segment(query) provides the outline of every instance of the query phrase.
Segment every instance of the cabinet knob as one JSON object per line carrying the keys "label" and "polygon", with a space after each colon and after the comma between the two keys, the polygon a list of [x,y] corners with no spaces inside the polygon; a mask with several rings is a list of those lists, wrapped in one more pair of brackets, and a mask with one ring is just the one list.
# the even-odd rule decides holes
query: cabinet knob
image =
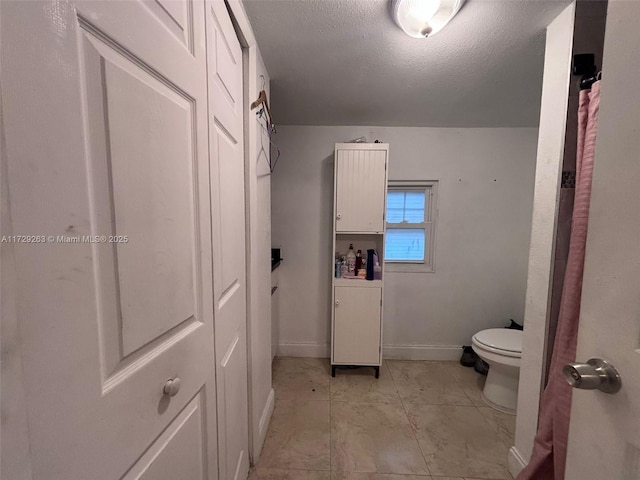
{"label": "cabinet knob", "polygon": [[341,219],[341,215],[339,212],[336,216],[336,217],[338,220]]}
{"label": "cabinet knob", "polygon": [[335,303],[336,306],[340,305],[340,301],[338,300],[336,300]]}
{"label": "cabinet knob", "polygon": [[181,380],[178,376],[177,378],[170,379],[165,382],[163,389],[163,394],[167,395],[171,397],[176,395],[180,389]]}

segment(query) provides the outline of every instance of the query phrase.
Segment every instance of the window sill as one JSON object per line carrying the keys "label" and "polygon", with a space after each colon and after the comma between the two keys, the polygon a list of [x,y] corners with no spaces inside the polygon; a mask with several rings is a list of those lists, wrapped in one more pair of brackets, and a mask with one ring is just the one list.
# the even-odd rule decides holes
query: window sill
{"label": "window sill", "polygon": [[426,264],[404,263],[400,262],[397,263],[393,262],[385,262],[384,269],[384,273],[435,273],[435,268],[432,266],[434,265]]}

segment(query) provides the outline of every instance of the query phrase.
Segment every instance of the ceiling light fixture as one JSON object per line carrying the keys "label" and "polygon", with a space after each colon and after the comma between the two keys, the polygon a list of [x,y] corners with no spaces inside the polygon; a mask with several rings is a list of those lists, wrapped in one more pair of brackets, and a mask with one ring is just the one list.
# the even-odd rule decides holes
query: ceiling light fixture
{"label": "ceiling light fixture", "polygon": [[415,38],[425,38],[433,35],[442,29],[455,15],[458,12],[465,0],[393,0],[392,9],[394,20],[405,33]]}

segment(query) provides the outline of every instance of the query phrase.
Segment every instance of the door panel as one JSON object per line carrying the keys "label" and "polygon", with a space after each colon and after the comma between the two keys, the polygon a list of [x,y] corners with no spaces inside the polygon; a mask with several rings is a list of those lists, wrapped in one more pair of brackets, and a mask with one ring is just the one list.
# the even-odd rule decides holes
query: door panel
{"label": "door panel", "polygon": [[[215,131],[215,143],[217,147],[216,157],[218,161],[219,177],[217,187],[219,194],[220,222],[220,252],[223,253],[221,261],[222,292],[229,293],[241,281],[244,274],[244,246],[237,243],[245,237],[245,226],[242,221],[244,217],[244,181],[238,186],[238,181],[244,178],[244,165],[238,161],[242,156],[242,146],[216,124]],[[223,293],[222,303],[225,297]]]}
{"label": "door panel", "polygon": [[199,393],[168,426],[124,477],[123,480],[143,479],[147,480],[168,479],[199,479],[206,480],[207,466],[205,462],[207,445],[203,394]]}
{"label": "door panel", "polygon": [[193,103],[184,93],[171,87],[166,78],[149,73],[87,31],[82,31],[87,99],[87,126],[95,146],[89,169],[96,169],[96,162],[106,162],[94,184],[102,184],[104,223],[102,230],[116,236],[126,234],[127,242],[113,244],[105,253],[105,264],[113,264],[116,283],[114,287],[116,315],[121,321],[122,356],[127,356],[177,325],[194,318],[196,306],[195,285],[196,264],[195,195],[193,181],[196,164],[192,147],[196,136],[193,121]]}
{"label": "door panel", "polygon": [[210,72],[209,79],[211,85],[216,93],[216,97],[212,101],[217,107],[215,113],[216,122],[229,136],[232,143],[237,143],[242,130],[242,51],[224,4],[221,0],[210,0],[208,4],[207,29],[209,65]]}
{"label": "door panel", "polygon": [[247,409],[243,407],[247,406],[247,393],[246,382],[238,378],[238,374],[246,370],[246,361],[247,353],[244,339],[237,335],[233,338],[227,353],[220,363],[219,371],[222,376],[222,380],[219,384],[222,402],[219,409],[223,414],[220,421],[225,423],[220,428],[224,435],[224,447],[226,455],[226,470],[227,478],[236,479],[246,479],[248,468],[248,430]]}
{"label": "door panel", "polygon": [[[211,362],[213,347],[213,320],[210,217],[206,103],[206,60],[204,46],[204,3],[172,2],[188,13],[185,27],[194,40],[192,52],[164,25],[164,14],[141,2],[58,2],[8,2],[2,7],[3,94],[13,229],[16,234],[49,236],[46,244],[17,244],[18,297],[34,478],[70,480],[136,478],[145,472],[149,478],[174,479],[170,464],[184,468],[184,478],[217,478],[215,371]],[[173,376],[182,379],[181,389],[173,398],[162,394],[163,383]],[[109,236],[127,236],[121,243],[109,242]]]}
{"label": "door panel", "polygon": [[153,0],[147,2],[148,8],[155,13],[158,18],[175,37],[187,48],[189,52],[193,53],[193,31],[192,27],[193,3],[191,0],[184,1],[166,0]]}
{"label": "door panel", "polygon": [[335,287],[335,318],[333,350],[333,364],[351,364],[378,365],[380,361],[380,355],[381,289],[372,287]]}
{"label": "door panel", "polygon": [[232,480],[246,478],[249,466],[248,449],[248,421],[246,311],[246,272],[243,129],[242,64],[242,50],[224,3],[220,0],[207,1],[206,7],[209,98],[212,223],[214,250],[214,293],[217,388],[219,430],[218,434],[220,466],[220,478]]}
{"label": "door panel", "polygon": [[340,149],[337,151],[336,168],[336,232],[373,232],[380,233],[384,231],[384,212],[386,200],[385,196],[386,188],[386,150]]}
{"label": "door panel", "polygon": [[581,363],[595,357],[609,361],[619,371],[622,381],[622,389],[613,395],[594,390],[574,390],[573,395],[565,480],[601,479],[614,480],[637,480],[640,476],[640,286],[638,281],[640,261],[640,225],[636,208],[640,203],[640,176],[638,122],[640,115],[640,99],[632,93],[636,87],[633,80],[640,66],[637,46],[640,42],[640,3],[612,1],[608,3],[603,63],[603,75],[594,167],[576,360]]}

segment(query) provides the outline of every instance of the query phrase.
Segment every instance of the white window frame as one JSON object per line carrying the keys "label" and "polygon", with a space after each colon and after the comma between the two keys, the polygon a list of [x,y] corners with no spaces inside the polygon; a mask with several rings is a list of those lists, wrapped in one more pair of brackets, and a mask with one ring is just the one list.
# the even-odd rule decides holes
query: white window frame
{"label": "white window frame", "polygon": [[425,229],[425,244],[424,261],[406,260],[385,260],[385,272],[425,273],[431,273],[435,272],[435,256],[436,228],[438,192],[438,181],[431,180],[429,181],[389,181],[388,186],[388,191],[424,191],[427,200],[425,208],[425,217],[423,223],[386,223],[386,229],[396,229],[400,228],[415,229]]}

